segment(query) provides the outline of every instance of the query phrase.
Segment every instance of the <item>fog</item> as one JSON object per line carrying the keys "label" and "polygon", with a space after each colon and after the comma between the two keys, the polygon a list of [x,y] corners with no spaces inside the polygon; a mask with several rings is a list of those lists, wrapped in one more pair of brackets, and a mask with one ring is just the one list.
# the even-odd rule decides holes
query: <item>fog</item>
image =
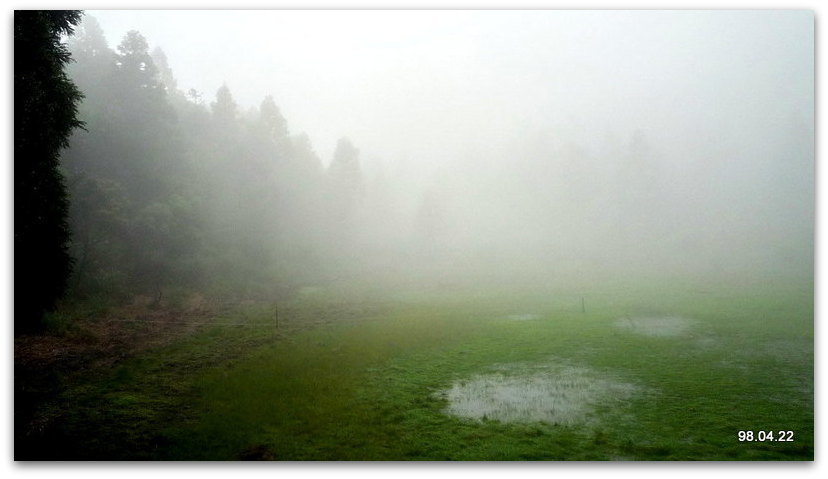
{"label": "fog", "polygon": [[[780,281],[813,277],[814,184],[814,16],[805,11],[88,11],[84,27],[71,42],[77,61],[72,74],[87,97],[81,112],[89,128],[77,133],[65,161],[69,178],[97,178],[95,190],[130,205],[120,221],[131,223],[142,210],[149,234],[128,227],[130,241],[159,246],[172,236],[178,240],[142,258],[174,258],[185,266],[137,268],[125,277],[206,277],[233,273],[244,281],[306,283],[355,275],[384,281],[471,282],[591,281],[612,278],[724,278],[743,281]],[[143,101],[132,116],[112,113],[119,83],[104,83],[88,67],[93,56],[81,46],[90,16],[98,21],[109,48],[114,50],[128,32],[137,29],[152,49],[161,48],[168,69],[158,68],[173,119],[163,129]],[[96,258],[98,284],[112,282],[113,266],[125,254],[81,242],[83,228],[112,232],[105,220],[92,220],[75,201],[76,256]],[[169,182],[167,193],[152,195],[136,178],[146,174],[127,159],[154,157],[147,170]],[[238,108],[223,125],[217,92],[224,85]],[[163,145],[149,153],[112,144],[133,141]],[[116,116],[128,132],[135,123],[157,124],[137,135],[117,132]],[[263,99],[270,95],[276,113],[267,117]],[[73,194],[79,199],[85,192],[79,181]],[[186,222],[194,232],[179,231]]]}

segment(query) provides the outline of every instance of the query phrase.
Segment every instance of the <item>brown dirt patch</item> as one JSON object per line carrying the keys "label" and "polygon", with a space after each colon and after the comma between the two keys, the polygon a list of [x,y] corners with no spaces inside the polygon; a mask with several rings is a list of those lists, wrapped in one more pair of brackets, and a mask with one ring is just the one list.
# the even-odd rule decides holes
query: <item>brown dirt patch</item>
{"label": "brown dirt patch", "polygon": [[30,369],[56,368],[66,371],[77,371],[110,365],[119,360],[150,348],[166,345],[181,337],[195,332],[216,317],[226,307],[209,301],[200,295],[194,295],[183,302],[183,306],[154,305],[150,297],[136,296],[130,304],[89,316],[74,319],[69,329],[65,332],[23,336],[15,338],[15,366]]}

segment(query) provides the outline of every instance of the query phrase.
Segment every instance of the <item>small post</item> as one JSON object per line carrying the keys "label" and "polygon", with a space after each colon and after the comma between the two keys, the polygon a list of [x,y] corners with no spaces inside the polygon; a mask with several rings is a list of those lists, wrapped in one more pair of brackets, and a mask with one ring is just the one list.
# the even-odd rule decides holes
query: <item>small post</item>
{"label": "small post", "polygon": [[582,306],[582,313],[585,313],[585,300],[583,296],[582,296],[581,300]]}

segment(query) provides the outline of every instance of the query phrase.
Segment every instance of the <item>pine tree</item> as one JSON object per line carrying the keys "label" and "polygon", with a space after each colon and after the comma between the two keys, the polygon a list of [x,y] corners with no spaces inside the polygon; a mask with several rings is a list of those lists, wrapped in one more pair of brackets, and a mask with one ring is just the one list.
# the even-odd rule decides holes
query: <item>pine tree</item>
{"label": "pine tree", "polygon": [[223,84],[216,93],[216,102],[211,103],[211,106],[214,118],[219,124],[227,125],[235,123],[238,116],[238,108],[227,85]]}
{"label": "pine tree", "polygon": [[355,213],[362,196],[363,188],[362,175],[359,158],[359,151],[347,138],[343,138],[338,141],[333,158],[328,168],[327,175],[328,179],[329,211],[332,223],[337,223],[345,235],[350,234]]}
{"label": "pine tree", "polygon": [[278,107],[271,96],[267,96],[262,102],[259,110],[260,114],[259,122],[267,138],[279,147],[284,148],[289,142],[289,134],[286,120],[282,115]]}
{"label": "pine tree", "polygon": [[82,97],[74,83],[67,78],[64,69],[72,57],[62,40],[63,36],[72,34],[82,15],[81,11],[16,11],[14,16],[15,68],[14,72],[15,106],[15,224],[14,229],[15,267],[15,334],[30,331],[42,325],[43,314],[55,308],[57,301],[65,291],[72,263],[68,250],[69,232],[67,222],[68,200],[63,176],[59,168],[60,151],[68,145],[69,135],[73,129],[83,125],[77,118],[77,106]]}

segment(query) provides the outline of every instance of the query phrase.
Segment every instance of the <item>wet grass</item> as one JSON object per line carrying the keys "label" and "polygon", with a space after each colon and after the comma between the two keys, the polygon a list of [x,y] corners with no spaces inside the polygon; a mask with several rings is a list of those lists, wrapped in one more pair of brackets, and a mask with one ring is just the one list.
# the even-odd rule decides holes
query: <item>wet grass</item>
{"label": "wet grass", "polygon": [[[365,307],[377,298],[348,303],[346,294],[320,308],[319,292],[284,306],[303,319],[276,335],[268,329],[216,326],[183,341],[124,362],[69,390],[63,401],[61,419],[28,446],[51,458],[124,459],[428,460],[813,460],[813,301],[809,287],[784,289],[721,290],[716,293],[617,290],[588,295],[583,313],[580,296],[557,291],[383,297],[382,308]],[[597,380],[635,384],[640,392],[597,403],[589,410],[589,421],[560,425],[537,421],[504,422],[491,418],[465,419],[448,414],[446,391],[459,381],[469,381],[504,364],[544,364],[551,357],[587,369]],[[623,316],[692,318],[694,325],[680,336],[644,336],[620,330],[613,323]],[[739,431],[794,431],[793,442],[738,442]],[[507,318],[530,313],[539,315],[533,321],[515,321]],[[253,322],[267,311],[245,311]],[[318,314],[326,314],[331,321],[316,324]]]}

